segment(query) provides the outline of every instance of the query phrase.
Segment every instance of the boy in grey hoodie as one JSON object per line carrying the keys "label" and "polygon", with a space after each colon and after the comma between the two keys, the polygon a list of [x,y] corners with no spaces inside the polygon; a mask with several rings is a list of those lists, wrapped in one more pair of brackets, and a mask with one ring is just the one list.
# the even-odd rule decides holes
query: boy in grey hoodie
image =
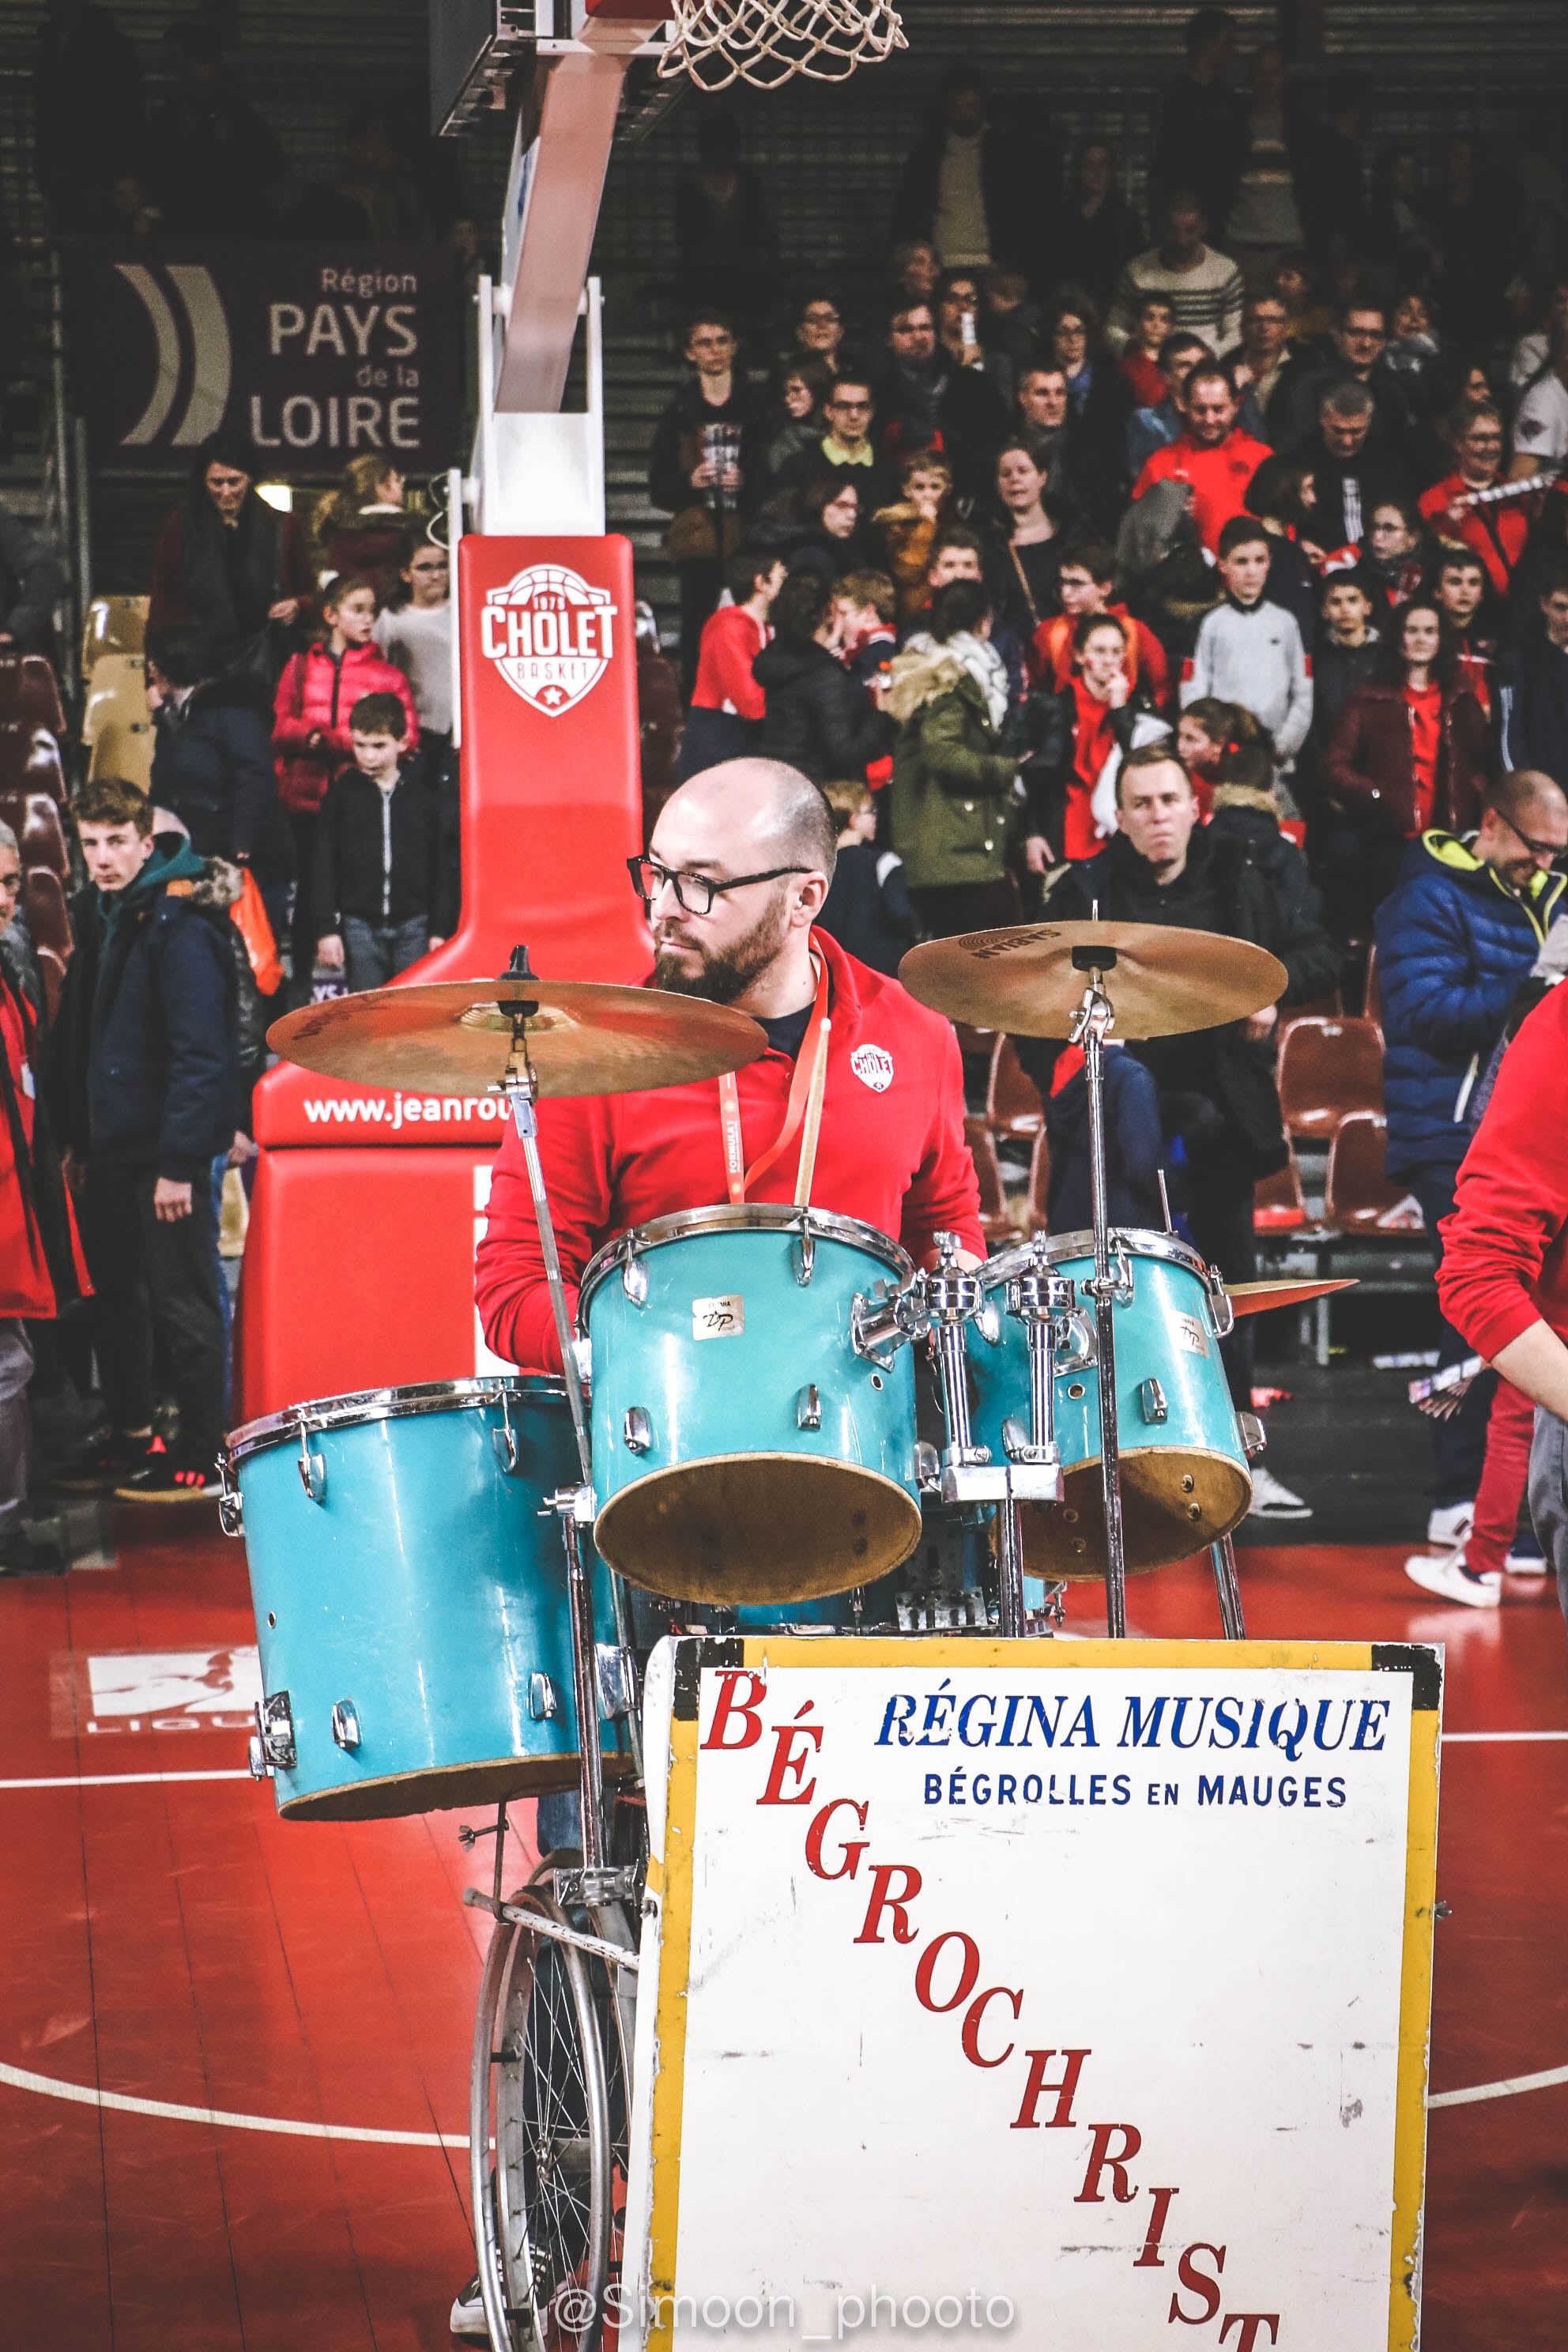
{"label": "boy in grey hoodie", "polygon": [[1208,696],[1242,705],[1268,730],[1276,746],[1278,780],[1289,775],[1310,727],[1313,708],[1310,667],[1295,617],[1264,594],[1269,562],[1269,544],[1262,524],[1247,517],[1234,517],[1224,525],[1218,541],[1218,567],[1226,585],[1226,601],[1208,614],[1201,625],[1193,656],[1185,667],[1180,693],[1183,706]]}

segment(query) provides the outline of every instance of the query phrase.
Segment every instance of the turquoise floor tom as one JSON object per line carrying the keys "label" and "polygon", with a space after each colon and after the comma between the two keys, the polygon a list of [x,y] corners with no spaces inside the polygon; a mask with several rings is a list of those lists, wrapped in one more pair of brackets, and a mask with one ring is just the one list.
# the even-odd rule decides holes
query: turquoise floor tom
{"label": "turquoise floor tom", "polygon": [[[562,1532],[554,1514],[540,1515],[546,1496],[578,1483],[577,1459],[563,1384],[542,1378],[495,1377],[372,1391],[297,1405],[237,1430],[226,1445],[225,1528],[246,1538],[264,1690],[251,1769],[273,1778],[279,1812],[294,1820],[352,1820],[397,1816],[574,1788],[578,1748]],[[624,1721],[598,1726],[606,1779],[631,1769]],[[597,1642],[615,1643],[609,1575],[595,1559],[592,1589]]]}

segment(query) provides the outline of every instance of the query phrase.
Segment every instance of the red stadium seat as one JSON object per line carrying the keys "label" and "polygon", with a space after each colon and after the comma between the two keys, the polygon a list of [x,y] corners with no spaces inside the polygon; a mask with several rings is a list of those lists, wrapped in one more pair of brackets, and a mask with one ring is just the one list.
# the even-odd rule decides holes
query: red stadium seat
{"label": "red stadium seat", "polygon": [[1007,1244],[1018,1239],[1017,1227],[1009,1214],[994,1138],[984,1118],[971,1115],[965,1118],[965,1134],[974,1163],[979,1186],[981,1226],[988,1244]]}
{"label": "red stadium seat", "polygon": [[1309,1223],[1309,1213],[1293,1143],[1287,1136],[1288,1160],[1285,1168],[1259,1181],[1254,1190],[1254,1226],[1258,1233],[1272,1233],[1302,1229]]}
{"label": "red stadium seat", "polygon": [[1366,1019],[1309,1017],[1292,1022],[1284,1034],[1279,1062],[1279,1088],[1286,1131],[1298,1139],[1330,1141],[1344,1117],[1356,1112],[1383,1113],[1383,1039],[1375,1024]]}
{"label": "red stadium seat", "polygon": [[0,719],[14,719],[49,730],[57,737],[64,731],[65,718],[54,669],[45,656],[35,654],[0,653]]}
{"label": "red stadium seat", "polygon": [[64,778],[58,740],[48,730],[31,722],[0,718],[0,792],[42,791],[62,803],[65,798]]}
{"label": "red stadium seat", "polygon": [[1328,1223],[1342,1232],[1356,1234],[1420,1233],[1425,1227],[1418,1202],[1406,1188],[1388,1179],[1385,1171],[1386,1123],[1380,1114],[1354,1110],[1341,1119],[1331,1148],[1325,1190],[1325,1213]]}
{"label": "red stadium seat", "polygon": [[25,869],[20,908],[36,950],[45,986],[47,1012],[51,1022],[58,1009],[60,990],[71,950],[71,931],[60,877],[44,866]]}
{"label": "red stadium seat", "polygon": [[985,1118],[994,1136],[1033,1138],[1044,1130],[1044,1108],[1037,1089],[1023,1069],[1011,1038],[1005,1034],[997,1038],[991,1063],[986,1094]]}
{"label": "red stadium seat", "polygon": [[57,874],[64,884],[69,877],[68,852],[58,804],[50,794],[40,793],[0,793],[0,820],[9,825],[17,837],[24,868],[40,865]]}

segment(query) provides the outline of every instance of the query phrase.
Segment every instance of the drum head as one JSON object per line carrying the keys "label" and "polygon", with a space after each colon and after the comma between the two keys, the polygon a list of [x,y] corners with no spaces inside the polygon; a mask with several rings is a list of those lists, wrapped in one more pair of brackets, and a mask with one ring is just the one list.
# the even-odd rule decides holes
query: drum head
{"label": "drum head", "polygon": [[[1226,1455],[1199,1450],[1152,1449],[1125,1450],[1121,1456],[1125,1563],[1129,1572],[1147,1572],[1194,1556],[1231,1530],[1246,1514],[1251,1499],[1251,1480],[1242,1465]],[[1026,1571],[1054,1580],[1097,1580],[1104,1576],[1106,1553],[1100,1464],[1098,1456],[1066,1469],[1062,1502],[1019,1506],[1019,1524]]]}
{"label": "drum head", "polygon": [[595,1527],[595,1546],[609,1566],[643,1589],[686,1599],[731,1605],[808,1600],[868,1582],[900,1564],[915,1548],[921,1531],[919,1507],[903,1487],[878,1474],[830,1457],[789,1454],[757,1454],[709,1458],[656,1472],[621,1490],[601,1508]]}

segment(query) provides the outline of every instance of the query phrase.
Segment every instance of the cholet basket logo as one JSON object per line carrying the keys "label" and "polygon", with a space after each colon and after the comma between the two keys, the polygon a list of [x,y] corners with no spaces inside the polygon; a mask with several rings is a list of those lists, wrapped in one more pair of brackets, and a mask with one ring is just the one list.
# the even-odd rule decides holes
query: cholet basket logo
{"label": "cholet basket logo", "polygon": [[537,564],[520,571],[509,583],[488,593],[481,614],[481,647],[513,690],[542,715],[555,718],[573,709],[593,690],[612,660],[616,607],[608,591],[593,586],[574,572],[557,564]]}

